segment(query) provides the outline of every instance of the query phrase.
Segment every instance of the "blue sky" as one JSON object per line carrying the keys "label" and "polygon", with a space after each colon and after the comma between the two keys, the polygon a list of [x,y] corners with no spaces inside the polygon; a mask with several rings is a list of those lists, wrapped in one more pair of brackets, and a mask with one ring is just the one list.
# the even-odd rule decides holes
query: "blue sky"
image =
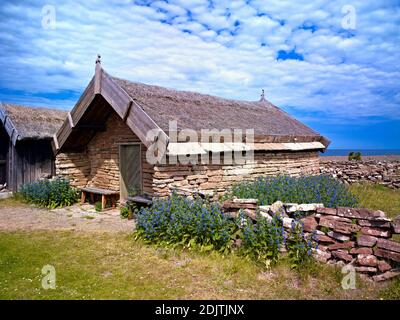
{"label": "blue sky", "polygon": [[[258,100],[263,87],[268,99],[332,140],[331,148],[359,148],[400,149],[400,0],[348,1],[281,1],[251,0],[217,1],[206,0],[130,1],[126,0],[69,2],[57,1],[2,1],[0,6],[0,100],[38,106],[46,106],[67,109],[72,108],[93,74],[96,54],[101,53],[103,67],[112,75],[135,81],[212,94],[235,99]],[[52,5],[55,11],[55,24],[48,23],[50,17],[47,5]]]}

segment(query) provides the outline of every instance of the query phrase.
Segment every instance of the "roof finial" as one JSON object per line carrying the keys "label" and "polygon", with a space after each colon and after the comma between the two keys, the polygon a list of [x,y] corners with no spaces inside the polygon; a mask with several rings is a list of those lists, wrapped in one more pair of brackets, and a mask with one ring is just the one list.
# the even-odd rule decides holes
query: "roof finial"
{"label": "roof finial", "polygon": [[95,63],[97,64],[97,63],[101,64],[101,55],[99,54],[97,54],[97,58]]}
{"label": "roof finial", "polygon": [[266,101],[265,96],[265,92],[263,88],[262,91],[260,101]]}

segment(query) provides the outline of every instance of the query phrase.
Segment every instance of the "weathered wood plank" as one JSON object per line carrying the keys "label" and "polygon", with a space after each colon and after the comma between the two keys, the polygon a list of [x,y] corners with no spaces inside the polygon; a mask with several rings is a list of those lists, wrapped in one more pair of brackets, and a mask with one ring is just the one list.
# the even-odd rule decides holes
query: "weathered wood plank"
{"label": "weathered wood plank", "polygon": [[68,120],[68,118],[63,124],[57,134],[57,138],[59,146],[58,150],[59,149],[63,146],[69,135],[71,134],[72,130],[72,129]]}
{"label": "weathered wood plank", "polygon": [[81,188],[81,190],[88,193],[92,193],[102,195],[112,195],[119,194],[119,192],[117,191],[92,187],[83,187],[85,188]]}
{"label": "weathered wood plank", "polygon": [[77,124],[85,112],[87,108],[93,100],[95,96],[94,93],[94,82],[95,77],[93,77],[89,83],[85,90],[74,107],[71,111],[71,115],[74,124]]}
{"label": "weathered wood plank", "polygon": [[101,90],[102,74],[102,70],[100,62],[96,62],[95,75],[94,93],[95,95],[100,94],[101,94]]}
{"label": "weathered wood plank", "polygon": [[158,130],[158,134],[157,138],[159,142],[165,147],[168,142],[168,137],[162,129],[158,127],[156,123],[146,114],[140,106],[135,103],[132,107],[129,115],[126,121],[127,124],[131,129],[140,139],[147,148],[155,141],[147,141],[147,135],[150,130]]}
{"label": "weathered wood plank", "polygon": [[57,137],[56,133],[55,135],[54,133],[53,138],[51,144],[53,152],[53,154],[57,154],[56,153],[59,149],[59,145]]}
{"label": "weathered wood plank", "polygon": [[106,100],[114,109],[121,118],[123,119],[128,110],[132,100],[126,92],[124,91],[108,76],[106,72],[102,72],[102,95]]}
{"label": "weathered wood plank", "polygon": [[68,115],[67,115],[69,123],[71,128],[75,128],[73,127],[75,126],[71,115],[71,112],[68,112]]}

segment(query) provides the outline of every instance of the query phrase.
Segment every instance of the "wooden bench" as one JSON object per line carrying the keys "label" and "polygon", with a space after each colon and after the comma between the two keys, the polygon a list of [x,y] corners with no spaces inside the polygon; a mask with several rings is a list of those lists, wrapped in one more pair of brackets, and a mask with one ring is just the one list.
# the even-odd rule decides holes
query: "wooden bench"
{"label": "wooden bench", "polygon": [[102,201],[101,199],[102,209],[103,210],[106,208],[107,198],[111,198],[112,208],[115,208],[116,204],[117,197],[120,193],[117,191],[110,190],[91,187],[84,187],[86,188],[81,188],[81,204],[85,203],[87,195],[88,193],[90,196],[90,200],[95,203],[94,198],[94,194],[101,195]]}

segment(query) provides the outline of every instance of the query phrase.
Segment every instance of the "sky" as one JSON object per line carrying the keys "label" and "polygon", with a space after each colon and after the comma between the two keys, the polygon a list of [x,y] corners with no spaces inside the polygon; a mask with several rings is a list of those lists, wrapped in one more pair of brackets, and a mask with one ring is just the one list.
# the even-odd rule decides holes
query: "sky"
{"label": "sky", "polygon": [[291,1],[246,0],[206,0],[130,1],[126,0],[100,1],[0,1],[0,101],[65,109],[72,109],[94,73],[96,54],[101,54],[103,68],[112,75],[129,80],[243,100],[258,100],[263,88],[267,99],[331,140],[330,148],[400,149],[400,0]]}

